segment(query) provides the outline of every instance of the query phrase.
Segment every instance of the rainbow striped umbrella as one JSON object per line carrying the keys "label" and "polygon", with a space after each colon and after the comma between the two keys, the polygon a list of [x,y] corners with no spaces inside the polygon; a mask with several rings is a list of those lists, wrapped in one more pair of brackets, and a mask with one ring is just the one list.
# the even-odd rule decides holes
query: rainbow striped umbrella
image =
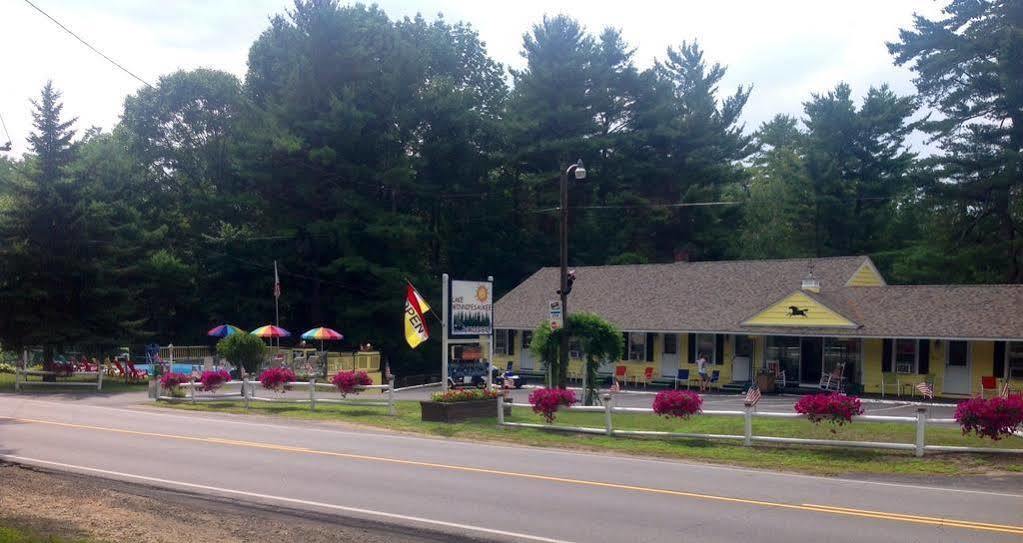
{"label": "rainbow striped umbrella", "polygon": [[254,330],[250,333],[253,335],[264,338],[275,338],[288,337],[292,334],[290,332],[280,327],[272,325],[265,325]]}
{"label": "rainbow striped umbrella", "polygon": [[344,336],[337,331],[330,328],[323,327],[319,327],[307,331],[301,335],[301,338],[307,340],[332,341],[338,341],[342,340]]}
{"label": "rainbow striped umbrella", "polygon": [[228,324],[223,324],[210,329],[207,333],[208,336],[220,338],[228,337],[228,336],[239,333],[244,333],[243,330],[235,326]]}

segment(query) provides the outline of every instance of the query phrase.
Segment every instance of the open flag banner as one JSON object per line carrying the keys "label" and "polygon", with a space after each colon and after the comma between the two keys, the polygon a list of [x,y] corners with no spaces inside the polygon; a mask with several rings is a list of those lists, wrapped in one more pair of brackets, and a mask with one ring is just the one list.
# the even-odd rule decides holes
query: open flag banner
{"label": "open flag banner", "polygon": [[413,349],[423,342],[429,339],[429,331],[424,316],[430,309],[429,305],[425,301],[414,287],[408,283],[405,307],[405,336],[408,343]]}

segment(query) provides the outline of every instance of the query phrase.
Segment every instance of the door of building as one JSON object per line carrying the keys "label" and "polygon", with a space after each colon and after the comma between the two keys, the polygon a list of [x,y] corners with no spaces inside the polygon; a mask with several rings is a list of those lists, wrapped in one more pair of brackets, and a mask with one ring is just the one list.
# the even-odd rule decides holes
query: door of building
{"label": "door of building", "polygon": [[971,370],[969,344],[964,341],[949,341],[946,351],[946,361],[943,392],[949,394],[958,394],[967,395],[971,393],[970,378]]}
{"label": "door of building", "polygon": [[747,382],[751,382],[753,378],[752,371],[752,362],[754,351],[754,344],[751,337],[744,335],[735,335],[733,338],[734,351],[732,363],[732,381],[738,383]]}
{"label": "door of building", "polygon": [[661,376],[674,379],[680,366],[680,361],[678,344],[679,338],[678,334],[671,333],[663,335],[663,339],[661,363]]}
{"label": "door of building", "polygon": [[800,384],[815,386],[819,385],[822,374],[823,354],[823,342],[822,338],[802,338],[801,346],[800,369]]}
{"label": "door of building", "polygon": [[522,337],[520,367],[523,371],[532,370],[535,368],[535,358],[530,348],[533,333],[530,331],[523,331],[521,335]]}

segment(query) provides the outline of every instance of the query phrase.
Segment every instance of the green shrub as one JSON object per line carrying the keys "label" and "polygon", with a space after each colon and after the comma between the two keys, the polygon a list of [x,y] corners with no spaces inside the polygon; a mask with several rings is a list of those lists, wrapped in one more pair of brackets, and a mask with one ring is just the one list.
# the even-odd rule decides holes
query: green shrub
{"label": "green shrub", "polygon": [[267,349],[261,338],[248,334],[233,334],[217,342],[217,353],[236,366],[243,368],[247,374],[256,374],[266,355]]}

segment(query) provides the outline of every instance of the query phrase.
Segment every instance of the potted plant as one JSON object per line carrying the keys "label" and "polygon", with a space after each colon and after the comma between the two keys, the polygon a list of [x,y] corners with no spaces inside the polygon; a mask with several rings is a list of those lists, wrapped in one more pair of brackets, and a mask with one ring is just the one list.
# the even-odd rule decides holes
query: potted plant
{"label": "potted plant", "polygon": [[267,369],[260,374],[259,380],[263,388],[270,390],[277,394],[281,394],[291,388],[290,383],[296,380],[296,375],[290,368],[284,367],[276,367]]}
{"label": "potted plant", "polygon": [[668,418],[677,418],[685,420],[691,416],[702,412],[702,399],[697,393],[692,391],[672,390],[666,390],[658,393],[655,398],[652,407],[654,412],[658,415]]}
{"label": "potted plant", "polygon": [[556,417],[556,413],[560,406],[570,406],[578,402],[578,400],[574,392],[568,389],[548,388],[540,388],[533,391],[528,398],[534,412],[540,414],[548,424],[552,423]]}
{"label": "potted plant", "polygon": [[190,382],[191,377],[185,374],[169,372],[159,378],[160,387],[168,391],[170,396],[176,398],[185,397],[185,393],[180,387],[181,384]]}
{"label": "potted plant", "polygon": [[[476,418],[486,418],[496,416],[497,400],[500,391],[492,389],[460,389],[434,393],[429,401],[420,401],[421,409],[421,420],[435,422],[456,422]],[[510,415],[510,406],[505,406],[505,413]]]}
{"label": "potted plant", "polygon": [[[839,393],[825,393],[802,396],[797,402],[794,408],[797,413],[804,414],[813,424],[818,424],[822,421],[827,421],[834,425],[841,426],[852,421],[852,416],[862,415],[864,411],[858,398]],[[832,434],[836,430],[832,428]]]}
{"label": "potted plant", "polygon": [[1008,397],[982,398],[975,398],[959,403],[954,416],[955,420],[961,424],[963,434],[974,433],[980,437],[988,437],[995,441],[1010,436],[1023,429],[1023,395],[1013,395]]}
{"label": "potted plant", "polygon": [[204,371],[201,376],[199,381],[202,391],[214,393],[226,383],[231,381],[231,375],[225,370],[216,370],[212,371]]}
{"label": "potted plant", "polygon": [[357,394],[362,391],[365,387],[373,384],[372,380],[366,372],[353,370],[351,371],[340,371],[332,377],[331,382],[338,390],[342,397],[346,397],[347,394]]}

